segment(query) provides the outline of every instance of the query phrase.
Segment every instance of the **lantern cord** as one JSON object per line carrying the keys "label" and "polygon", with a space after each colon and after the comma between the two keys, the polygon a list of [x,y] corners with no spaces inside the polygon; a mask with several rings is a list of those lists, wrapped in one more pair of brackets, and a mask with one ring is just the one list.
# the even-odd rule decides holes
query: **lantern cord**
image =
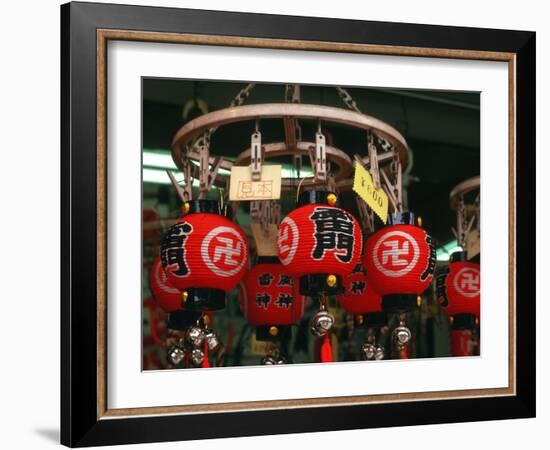
{"label": "lantern cord", "polygon": [[320,358],[322,363],[333,362],[333,357],[332,350],[329,333],[328,332],[325,336],[321,349],[321,353]]}
{"label": "lantern cord", "polygon": [[300,192],[301,186],[304,181],[309,178],[315,178],[313,177],[305,177],[301,179],[297,187],[296,200],[297,201],[298,201]]}

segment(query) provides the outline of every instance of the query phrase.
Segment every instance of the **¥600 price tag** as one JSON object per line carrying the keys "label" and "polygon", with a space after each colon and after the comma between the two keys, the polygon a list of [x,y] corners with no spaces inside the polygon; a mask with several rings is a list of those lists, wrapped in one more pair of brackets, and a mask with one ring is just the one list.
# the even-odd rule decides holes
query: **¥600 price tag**
{"label": "\u00a5600 price tag", "polygon": [[376,189],[371,176],[369,172],[360,165],[356,163],[355,166],[355,171],[353,189],[367,204],[383,222],[384,224],[387,222],[388,208],[388,199],[387,195],[382,188]]}

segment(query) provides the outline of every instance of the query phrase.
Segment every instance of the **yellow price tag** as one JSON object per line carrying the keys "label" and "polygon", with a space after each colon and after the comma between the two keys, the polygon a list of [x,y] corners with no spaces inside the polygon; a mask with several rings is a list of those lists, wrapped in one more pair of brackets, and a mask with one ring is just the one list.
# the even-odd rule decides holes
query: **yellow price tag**
{"label": "yellow price tag", "polygon": [[355,171],[353,189],[367,204],[385,224],[387,221],[389,202],[388,197],[382,188],[376,189],[371,176],[369,172],[359,164],[355,163]]}
{"label": "yellow price tag", "polygon": [[252,354],[261,356],[265,356],[267,351],[267,342],[263,341],[260,341],[256,340],[256,338],[255,333],[252,333],[251,336],[250,349]]}

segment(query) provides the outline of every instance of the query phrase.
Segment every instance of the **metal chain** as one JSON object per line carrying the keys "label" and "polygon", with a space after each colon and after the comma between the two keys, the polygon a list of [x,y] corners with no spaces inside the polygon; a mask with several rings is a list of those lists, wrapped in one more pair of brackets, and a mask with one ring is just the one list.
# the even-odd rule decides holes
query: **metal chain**
{"label": "metal chain", "polygon": [[[402,209],[402,170],[400,166],[399,154],[398,153],[391,142],[374,133],[373,129],[368,131],[368,147],[373,146],[377,154],[380,149],[384,152],[390,151],[393,152],[393,158],[389,168],[390,172],[391,183],[388,189],[391,189],[393,194],[397,201],[395,205],[400,212]],[[340,98],[349,109],[362,114],[356,102],[347,90],[341,87],[335,87]],[[373,171],[378,174],[378,169],[376,166]],[[371,162],[371,171],[373,170]]]}
{"label": "metal chain", "polygon": [[[362,114],[362,112],[358,107],[356,102],[348,91],[341,87],[336,87],[337,92],[340,98],[345,104],[349,109]],[[381,148],[385,151],[389,151],[393,149],[391,142],[373,133],[374,140],[376,145]]]}
{"label": "metal chain", "polygon": [[[256,83],[248,83],[244,88],[240,90],[230,103],[229,107],[242,106],[248,97],[249,97],[252,90],[255,87]],[[192,149],[196,149],[203,145],[210,147],[210,140],[212,135],[218,128],[210,128],[204,132],[201,136],[196,139],[191,146]]]}
{"label": "metal chain", "polygon": [[249,83],[248,85],[239,91],[230,104],[231,107],[240,106],[242,105],[249,96],[253,88],[255,87],[256,83]]}
{"label": "metal chain", "polygon": [[342,101],[345,103],[348,108],[355,111],[355,112],[362,113],[357,105],[357,104],[353,98],[349,93],[348,91],[341,87],[336,87],[337,92]]}

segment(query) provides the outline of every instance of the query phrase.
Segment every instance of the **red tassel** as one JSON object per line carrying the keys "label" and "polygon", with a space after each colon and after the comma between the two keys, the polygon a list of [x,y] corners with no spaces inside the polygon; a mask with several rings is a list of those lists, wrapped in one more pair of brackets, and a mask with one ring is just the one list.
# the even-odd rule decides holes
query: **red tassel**
{"label": "red tassel", "polygon": [[321,362],[324,363],[329,362],[333,362],[332,347],[331,348],[330,337],[328,333],[327,334],[324,339],[324,341],[321,348]]}
{"label": "red tassel", "polygon": [[208,344],[207,339],[205,339],[204,344],[204,356],[202,364],[202,368],[209,368],[210,366],[208,358]]}

